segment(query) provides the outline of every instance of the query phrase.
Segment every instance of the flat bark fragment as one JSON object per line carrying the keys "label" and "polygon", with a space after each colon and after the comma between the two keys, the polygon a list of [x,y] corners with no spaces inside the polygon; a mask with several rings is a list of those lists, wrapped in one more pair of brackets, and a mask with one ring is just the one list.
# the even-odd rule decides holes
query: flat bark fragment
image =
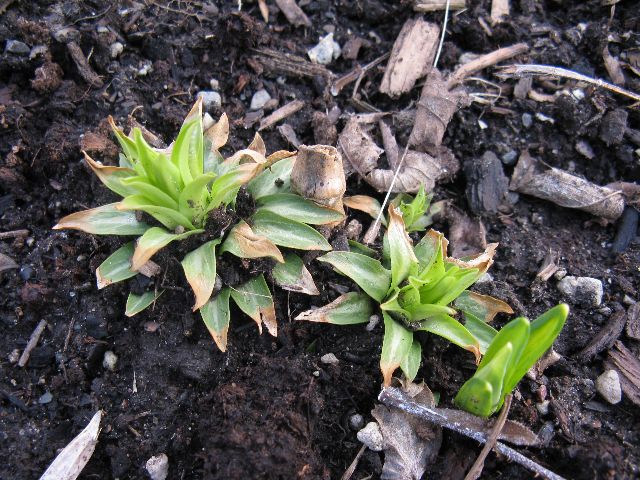
{"label": "flat bark fragment", "polygon": [[624,198],[621,192],[605,187],[600,186],[556,168],[551,167],[545,170],[542,165],[525,151],[521,155],[513,173],[509,188],[514,191],[552,202],[562,207],[578,209],[609,220],[615,220],[622,215],[625,204]]}
{"label": "flat bark fragment", "polygon": [[275,2],[290,23],[296,26],[301,26],[310,27],[312,26],[311,22],[307,16],[301,8],[297,4],[294,0],[275,0]]}
{"label": "flat bark fragment", "polygon": [[312,78],[318,76],[331,80],[334,76],[332,72],[322,65],[312,63],[304,58],[290,53],[280,52],[276,50],[265,48],[260,48],[254,50],[257,55],[255,59],[265,70],[276,73],[298,77],[308,77]]}
{"label": "flat bark fragment", "polygon": [[628,350],[622,342],[617,341],[612,349],[608,350],[608,359],[605,363],[605,368],[613,368],[618,372],[623,393],[636,405],[640,405],[640,361],[634,356],[632,352]]}
{"label": "flat bark fragment", "polygon": [[92,86],[98,88],[102,87],[104,83],[94,70],[91,68],[80,47],[77,43],[73,41],[67,44],[67,48],[72,58],[76,65],[78,72],[83,79]]}
{"label": "flat bark fragment", "polygon": [[[446,10],[447,0],[414,0],[414,4],[413,9],[417,12],[428,12]],[[466,0],[450,0],[449,5],[449,10],[461,10],[466,8]]]}
{"label": "flat bark fragment", "polygon": [[411,90],[418,79],[428,74],[431,69],[438,45],[440,29],[438,25],[427,22],[421,18],[414,18],[406,21],[394,43],[391,53],[380,87],[380,91],[392,97],[397,97]]}
{"label": "flat bark fragment", "polygon": [[627,315],[626,333],[629,338],[636,340],[640,340],[640,303],[635,303],[628,308]]}
{"label": "flat bark fragment", "polygon": [[604,327],[597,333],[586,347],[576,355],[577,359],[582,362],[591,360],[595,355],[609,347],[616,341],[624,329],[627,322],[627,314],[622,308],[613,313]]}
{"label": "flat bark fragment", "polygon": [[305,106],[305,102],[301,100],[293,100],[278,109],[265,118],[261,120],[260,125],[257,131],[261,131],[292,115],[297,112]]}
{"label": "flat bark fragment", "polygon": [[509,181],[503,171],[502,163],[493,152],[488,151],[479,159],[466,162],[464,166],[464,171],[467,183],[466,190],[466,196],[472,211],[477,214],[486,213],[496,213],[499,206],[503,203],[505,196],[508,192],[508,187]]}

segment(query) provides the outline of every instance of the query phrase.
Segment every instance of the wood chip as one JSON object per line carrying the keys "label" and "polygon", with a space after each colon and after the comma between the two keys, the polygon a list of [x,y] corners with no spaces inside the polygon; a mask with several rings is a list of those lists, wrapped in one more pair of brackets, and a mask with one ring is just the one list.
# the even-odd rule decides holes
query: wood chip
{"label": "wood chip", "polygon": [[297,149],[300,145],[300,141],[297,136],[292,126],[286,123],[277,127],[277,129],[283,138],[292,146]]}
{"label": "wood chip", "polygon": [[[417,12],[429,12],[445,10],[447,4],[447,0],[414,0],[414,4],[413,9]],[[466,0],[450,0],[449,5],[449,10],[461,10],[466,8]]]}
{"label": "wood chip", "polygon": [[503,19],[503,17],[509,16],[510,12],[510,7],[509,0],[492,0],[490,17],[493,24],[500,23]]}
{"label": "wood chip", "polygon": [[640,340],[640,303],[636,303],[631,305],[627,311],[627,315],[626,334],[629,338],[636,340]]}
{"label": "wood chip", "polygon": [[603,49],[602,53],[603,59],[604,64],[610,78],[613,83],[621,86],[625,86],[625,79],[620,62],[615,58],[611,54],[608,48],[607,44]]}
{"label": "wood chip", "polygon": [[36,327],[33,332],[18,362],[18,367],[25,367],[29,359],[31,353],[36,346],[47,324],[46,320],[41,320]]}
{"label": "wood chip", "polygon": [[380,87],[380,91],[392,97],[397,97],[411,90],[418,79],[428,74],[432,67],[438,45],[440,29],[438,25],[426,21],[421,18],[414,18],[406,21],[394,43],[391,53]]}
{"label": "wood chip", "polygon": [[275,0],[275,2],[290,23],[296,26],[312,27],[312,23],[304,12],[297,4],[294,0]]}
{"label": "wood chip", "polygon": [[602,351],[610,347],[618,338],[624,329],[627,322],[627,314],[622,308],[613,313],[603,328],[596,334],[588,345],[576,355],[576,359],[581,362],[585,362],[590,360]]}
{"label": "wood chip", "polygon": [[20,230],[16,230],[4,232],[0,232],[0,239],[19,238],[21,238],[29,236],[29,230],[25,229],[18,229]]}
{"label": "wood chip", "polygon": [[543,261],[543,262],[536,276],[536,280],[540,282],[545,282],[549,280],[559,269],[558,260],[559,262],[559,252],[553,250],[549,250]]}
{"label": "wood chip", "polygon": [[305,102],[301,100],[295,100],[288,103],[278,109],[268,116],[261,120],[260,125],[258,131],[260,131],[270,127],[280,121],[292,115],[297,112],[305,106]]}
{"label": "wood chip", "polygon": [[494,65],[518,55],[526,52],[530,49],[526,43],[519,43],[511,46],[502,48],[481,56],[459,67],[448,79],[449,89],[457,85],[469,76],[481,70]]}
{"label": "wood chip", "polygon": [[514,191],[552,202],[562,207],[578,209],[609,220],[615,220],[622,215],[625,204],[624,198],[621,192],[609,188],[596,185],[586,180],[556,168],[545,169],[542,164],[531,157],[525,150],[521,155],[513,173],[509,188]]}
{"label": "wood chip", "polygon": [[288,53],[285,53],[270,49],[262,48],[254,50],[256,54],[255,60],[262,65],[265,70],[279,74],[289,75],[299,77],[308,77],[312,78],[318,76],[333,80],[334,74],[322,65],[313,63],[302,57]]}
{"label": "wood chip", "polygon": [[634,356],[632,352],[628,350],[622,342],[617,341],[612,349],[608,350],[608,361],[604,363],[607,368],[613,367],[618,372],[623,393],[636,405],[640,405],[640,361]]}
{"label": "wood chip", "polygon": [[72,41],[67,44],[67,48],[78,69],[80,76],[88,83],[92,86],[100,89],[104,84],[102,80],[92,68],[89,64],[80,47],[76,42]]}
{"label": "wood chip", "polygon": [[498,157],[491,151],[486,151],[480,159],[465,162],[463,169],[466,177],[466,196],[472,211],[477,214],[490,213],[497,213],[499,208],[505,201],[505,197],[508,192],[508,188],[509,182],[508,178],[504,173],[502,163]]}

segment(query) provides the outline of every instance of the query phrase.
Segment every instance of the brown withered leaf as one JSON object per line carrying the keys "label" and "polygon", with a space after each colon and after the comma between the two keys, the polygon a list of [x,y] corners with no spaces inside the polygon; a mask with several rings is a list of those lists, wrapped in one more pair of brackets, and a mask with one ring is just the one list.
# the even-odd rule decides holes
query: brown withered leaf
{"label": "brown withered leaf", "polygon": [[452,257],[463,257],[475,254],[485,249],[487,245],[486,238],[486,230],[480,218],[472,218],[467,215],[461,210],[450,204],[446,204],[444,215],[447,221],[449,228],[449,239],[451,243]]}
{"label": "brown withered leaf", "polygon": [[368,132],[373,126],[359,121],[357,117],[353,116],[348,120],[338,139],[338,144],[343,154],[345,171],[347,175],[356,172],[363,178],[371,171],[377,167],[379,157],[384,151],[375,142]]}
{"label": "brown withered leaf", "polygon": [[227,143],[229,134],[229,121],[226,113],[223,113],[218,121],[204,132],[205,137],[212,142],[212,145],[215,150],[218,150],[223,147]]}
{"label": "brown withered leaf", "polygon": [[256,132],[253,140],[249,146],[247,148],[255,151],[266,157],[266,147],[264,141],[260,135],[260,134]]}
{"label": "brown withered leaf", "polygon": [[221,249],[221,252],[229,252],[241,258],[255,258],[270,257],[281,263],[285,263],[281,252],[276,245],[265,237],[256,234],[246,222],[241,220],[230,232]]}
{"label": "brown withered leaf", "polygon": [[437,146],[441,145],[443,136],[453,115],[459,108],[470,105],[470,100],[464,88],[459,86],[449,90],[447,86],[447,81],[443,79],[441,74],[437,69],[433,69],[428,75],[417,106],[415,121],[409,140],[410,145],[423,149],[433,145]]}
{"label": "brown withered leaf", "polygon": [[[343,197],[343,204],[349,208],[361,211],[376,219],[380,213],[381,209],[381,206],[378,200],[372,197],[365,195],[356,195],[348,197]],[[386,226],[386,219],[382,216],[381,219],[382,223]]]}

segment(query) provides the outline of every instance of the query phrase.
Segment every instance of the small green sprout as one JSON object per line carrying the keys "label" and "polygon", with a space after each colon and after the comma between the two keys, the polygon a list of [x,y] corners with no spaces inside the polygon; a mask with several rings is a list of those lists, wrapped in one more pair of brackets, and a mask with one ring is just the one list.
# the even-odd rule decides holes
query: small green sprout
{"label": "small green sprout", "polygon": [[[250,146],[225,159],[219,151],[228,140],[229,124],[225,114],[214,124],[204,128],[202,103],[199,99],[186,118],[174,143],[167,149],[152,148],[147,142],[141,130],[135,127],[128,136],[109,120],[123,151],[118,167],[102,165],[85,154],[85,160],[104,185],[124,199],[119,202],[71,214],[62,219],[53,229],[75,229],[98,235],[140,236],[136,242],[127,243],[117,250],[97,268],[98,289],[133,277],[140,273],[151,277],[158,268],[150,258],[170,243],[198,234],[202,239],[200,246],[185,255],[181,263],[187,281],[192,288],[195,299],[193,311],[199,310],[204,322],[220,349],[225,351],[230,318],[229,299],[233,299],[241,310],[255,320],[260,331],[264,323],[272,336],[278,334],[274,303],[265,277],[261,274],[238,286],[225,286],[215,295],[217,256],[226,252],[245,259],[271,257],[284,266],[273,270],[273,280],[284,288],[314,294],[318,293],[309,273],[295,253],[283,255],[278,247],[327,251],[332,249],[323,236],[310,226],[341,221],[343,213],[318,205],[293,193],[289,187],[295,152],[280,151],[267,156],[264,143],[257,133]],[[246,221],[241,220],[227,231],[207,231],[207,223],[213,211],[234,206],[238,192],[244,185],[257,204],[256,212]],[[132,316],[149,307],[163,291],[147,291],[140,294],[130,293],[126,305],[126,316]],[[138,216],[142,211],[163,226],[145,224]]]}
{"label": "small green sprout", "polygon": [[[414,331],[426,331],[436,334],[473,353],[479,362],[481,351],[481,343],[466,327],[453,317],[458,312],[449,305],[475,282],[490,267],[497,244],[490,244],[482,254],[467,260],[454,259],[446,256],[447,241],[442,234],[431,229],[414,248],[406,231],[400,209],[390,205],[389,210],[389,225],[385,237],[389,255],[382,262],[363,253],[345,252],[331,252],[318,259],[330,264],[340,273],[352,279],[365,293],[349,292],[325,307],[303,313],[296,318],[302,320],[340,324],[367,323],[377,304],[383,314],[385,330],[380,365],[386,385],[390,385],[393,372],[399,367],[411,381],[415,378],[421,359],[421,345],[414,337]],[[504,306],[501,311],[510,311],[507,305],[495,300]]]}
{"label": "small green sprout", "polygon": [[454,401],[461,408],[476,415],[486,417],[497,411],[502,405],[506,396],[513,390],[526,373],[551,346],[564,326],[569,310],[567,305],[560,304],[545,313],[532,322],[523,317],[514,319],[496,333],[474,375],[460,389]]}

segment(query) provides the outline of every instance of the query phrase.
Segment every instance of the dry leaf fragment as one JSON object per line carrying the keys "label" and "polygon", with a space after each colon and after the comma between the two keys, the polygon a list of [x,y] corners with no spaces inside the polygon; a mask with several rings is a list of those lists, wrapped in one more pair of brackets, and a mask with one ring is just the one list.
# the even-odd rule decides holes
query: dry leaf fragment
{"label": "dry leaf fragment", "polygon": [[613,83],[621,86],[625,86],[625,79],[620,62],[615,58],[611,54],[608,48],[608,45],[605,45],[602,52],[603,59],[605,67],[608,73],[610,78]]}
{"label": "dry leaf fragment", "polygon": [[1,253],[0,254],[0,273],[1,273],[7,270],[19,268],[19,265],[12,259],[8,256]]}
{"label": "dry leaf fragment", "polygon": [[323,206],[331,208],[344,213],[342,199],[346,189],[346,182],[341,155],[335,147],[320,145],[310,146],[300,145],[296,161],[291,172],[291,187],[294,192]]}
{"label": "dry leaf fragment", "polygon": [[228,237],[221,249],[221,253],[227,251],[241,258],[254,258],[271,257],[280,263],[284,263],[284,259],[281,252],[276,245],[265,237],[256,234],[246,222],[242,220],[229,232]]}
{"label": "dry leaf fragment", "polygon": [[310,27],[312,26],[311,22],[307,16],[301,8],[297,4],[294,0],[275,0],[276,4],[283,13],[289,22],[295,26],[301,26]]}
{"label": "dry leaf fragment", "polygon": [[91,457],[96,446],[100,429],[100,423],[103,412],[99,410],[92,418],[88,425],[62,450],[40,478],[40,480],[75,480],[79,475]]}
{"label": "dry leaf fragment", "polygon": [[347,176],[355,171],[363,178],[371,171],[377,167],[379,157],[384,151],[375,142],[368,132],[371,127],[360,121],[355,115],[348,120],[338,139],[338,144],[346,161],[345,164]]}
{"label": "dry leaf fragment", "polygon": [[422,17],[407,19],[394,43],[389,60],[380,87],[380,91],[392,97],[396,97],[411,90],[418,79],[428,74],[432,67],[438,43],[440,30],[438,25],[426,22]]}

